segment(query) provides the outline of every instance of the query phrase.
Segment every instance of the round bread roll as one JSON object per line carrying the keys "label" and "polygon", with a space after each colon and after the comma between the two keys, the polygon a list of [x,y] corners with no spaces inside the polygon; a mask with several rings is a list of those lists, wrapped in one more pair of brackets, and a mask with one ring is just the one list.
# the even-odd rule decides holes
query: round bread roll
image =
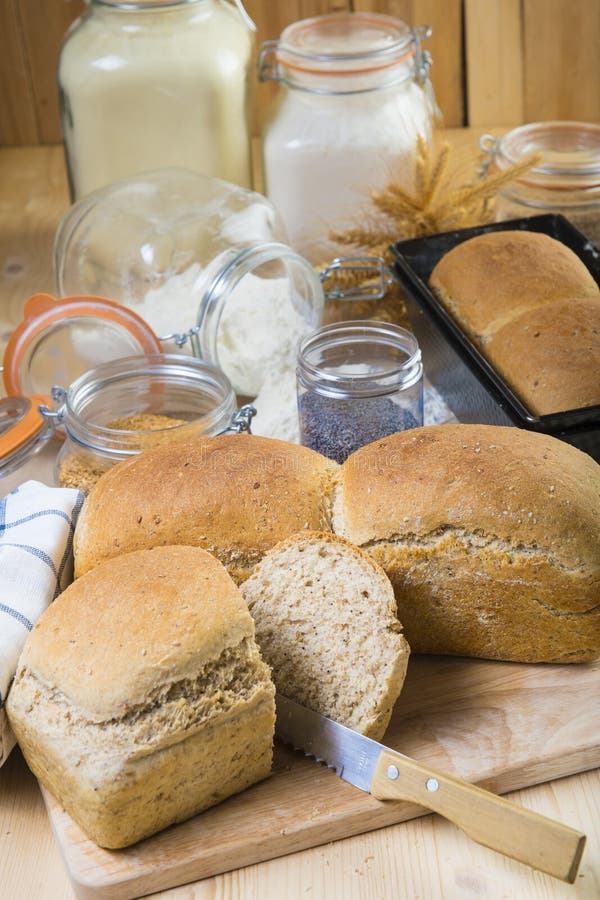
{"label": "round bread roll", "polygon": [[174,546],[134,552],[106,561],[72,584],[44,613],[27,639],[7,702],[9,719],[30,767],[93,841],[104,847],[121,848],[195,814],[270,775],[275,714],[274,687],[255,641],[253,620],[237,587],[217,559],[196,547]]}
{"label": "round bread roll", "polygon": [[593,299],[574,299],[567,301],[557,301],[524,313],[498,330],[491,338],[486,347],[486,354],[492,364],[520,398],[528,410],[535,415],[544,415],[600,404],[600,301]]}
{"label": "round bread roll", "polygon": [[584,264],[567,246],[545,234],[529,231],[501,230],[486,233],[462,242],[443,256],[432,272],[429,283],[436,295],[465,331],[479,344],[485,344],[505,323],[526,311],[557,300],[574,298],[594,298],[600,303],[600,289]]}
{"label": "round bread roll", "polygon": [[401,432],[357,450],[344,464],[334,512],[334,530],[366,550],[382,566],[394,586],[400,622],[413,652],[450,654],[529,662],[584,662],[600,656],[600,467],[590,456],[561,441],[545,435],[509,427],[447,424]]}
{"label": "round bread roll", "polygon": [[226,434],[216,437],[176,442],[145,452],[110,469],[90,492],[78,521],[74,539],[75,573],[77,578],[105,559],[137,549],[168,544],[186,544],[201,547],[216,555],[236,581],[242,581],[266,552],[280,540],[299,530],[329,530],[332,492],[338,468],[337,464],[304,447],[273,439],[243,434]]}

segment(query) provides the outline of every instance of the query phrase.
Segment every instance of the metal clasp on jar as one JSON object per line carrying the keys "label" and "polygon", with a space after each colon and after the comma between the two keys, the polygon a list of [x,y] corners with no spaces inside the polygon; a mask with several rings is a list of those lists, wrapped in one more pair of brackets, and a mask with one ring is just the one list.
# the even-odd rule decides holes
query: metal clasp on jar
{"label": "metal clasp on jar", "polygon": [[501,139],[488,133],[483,135],[479,139],[479,148],[486,154],[481,164],[478,174],[480,178],[486,177],[489,173],[490,168],[494,163],[500,152]]}
{"label": "metal clasp on jar", "polygon": [[66,404],[67,396],[67,391],[59,385],[54,385],[51,390],[51,395],[54,405],[53,410],[45,404],[39,404],[38,409],[41,416],[50,427],[47,438],[52,437],[58,427],[62,425],[67,416]]}
{"label": "metal clasp on jar", "polygon": [[[326,300],[374,300],[381,299],[393,281],[393,277],[384,260],[380,257],[363,256],[365,257],[337,257],[318,274],[324,289]],[[326,291],[324,282],[329,278],[334,278],[348,272],[354,272],[361,273],[364,278],[372,279],[370,283],[352,287],[334,286]]]}
{"label": "metal clasp on jar", "polygon": [[246,433],[251,434],[251,420],[256,414],[256,408],[251,404],[245,404],[234,414],[229,425],[217,434],[234,433]]}
{"label": "metal clasp on jar", "polygon": [[277,59],[276,52],[280,42],[277,40],[269,40],[262,43],[257,62],[258,77],[261,82],[274,81],[281,82],[281,75]]}
{"label": "metal clasp on jar", "polygon": [[415,81],[422,86],[428,82],[429,74],[432,62],[431,54],[427,51],[422,49],[422,41],[430,37],[432,33],[431,27],[427,25],[414,27],[411,29],[413,37],[415,52],[414,68],[415,74]]}

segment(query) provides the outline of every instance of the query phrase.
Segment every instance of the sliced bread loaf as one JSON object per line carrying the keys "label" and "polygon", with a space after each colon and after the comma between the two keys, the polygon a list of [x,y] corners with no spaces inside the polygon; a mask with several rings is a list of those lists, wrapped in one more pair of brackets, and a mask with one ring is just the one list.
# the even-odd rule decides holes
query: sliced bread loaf
{"label": "sliced bread loaf", "polygon": [[396,615],[396,606],[392,586],[382,569],[353,544],[332,534],[317,532],[301,532],[283,541],[269,551],[240,588],[256,625],[256,637],[264,658],[272,668],[273,679],[279,692],[328,717],[376,739],[383,737],[406,674],[409,648]]}

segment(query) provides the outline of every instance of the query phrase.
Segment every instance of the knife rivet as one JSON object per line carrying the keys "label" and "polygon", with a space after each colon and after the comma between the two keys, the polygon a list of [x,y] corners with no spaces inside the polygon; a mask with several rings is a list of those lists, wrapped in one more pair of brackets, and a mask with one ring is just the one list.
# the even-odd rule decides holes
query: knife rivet
{"label": "knife rivet", "polygon": [[399,772],[398,768],[394,765],[389,765],[386,772],[388,778],[391,780],[396,780],[399,776]]}
{"label": "knife rivet", "polygon": [[438,781],[434,778],[429,778],[426,783],[426,787],[429,792],[434,792],[438,791],[439,787]]}

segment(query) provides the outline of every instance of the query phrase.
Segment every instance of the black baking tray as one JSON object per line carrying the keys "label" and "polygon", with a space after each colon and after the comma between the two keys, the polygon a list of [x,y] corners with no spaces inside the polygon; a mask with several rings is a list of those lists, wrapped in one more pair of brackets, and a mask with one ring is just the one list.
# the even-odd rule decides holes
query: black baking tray
{"label": "black baking tray", "polygon": [[563,215],[548,214],[511,220],[414,239],[399,241],[392,246],[394,275],[405,291],[407,310],[413,330],[422,350],[425,373],[460,422],[512,425],[558,437],[578,447],[600,461],[600,405],[541,416],[532,415],[520,400],[439,302],[427,285],[431,272],[443,255],[462,242],[476,236],[493,231],[510,230],[526,230],[547,234],[569,247],[582,261],[596,280],[600,284],[600,250]]}

